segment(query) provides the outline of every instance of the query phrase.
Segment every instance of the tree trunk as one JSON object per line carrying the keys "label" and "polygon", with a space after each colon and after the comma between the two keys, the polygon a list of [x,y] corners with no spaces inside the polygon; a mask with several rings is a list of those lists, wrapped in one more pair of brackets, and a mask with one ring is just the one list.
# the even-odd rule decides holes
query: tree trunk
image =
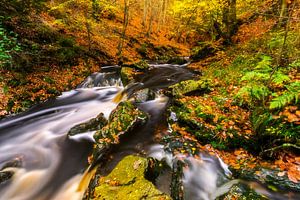
{"label": "tree trunk", "polygon": [[147,18],[148,12],[149,7],[148,9],[148,4],[149,0],[144,0],[144,5],[143,14],[142,25],[145,29],[146,25]]}
{"label": "tree trunk", "polygon": [[231,43],[231,38],[234,34],[236,30],[237,26],[236,8],[236,0],[227,0],[226,3],[226,4],[223,9],[223,22],[225,26],[225,29],[222,34],[225,41],[225,43]]}
{"label": "tree trunk", "polygon": [[91,27],[88,20],[89,20],[89,17],[88,10],[85,14],[85,23],[87,35],[88,43],[88,48],[90,52],[91,50]]}
{"label": "tree trunk", "polygon": [[120,59],[122,57],[122,53],[123,45],[126,35],[126,30],[129,23],[129,6],[130,0],[124,0],[124,12],[123,27],[120,39],[118,46],[118,51],[117,55]]}
{"label": "tree trunk", "polygon": [[158,5],[157,12],[158,10],[158,17],[157,22],[158,20],[157,28],[157,32],[159,32],[161,28],[162,20],[163,12],[163,8],[164,0],[159,0]]}
{"label": "tree trunk", "polygon": [[150,37],[150,36],[152,32],[153,20],[154,20],[155,10],[153,6],[153,2],[152,1],[154,0],[149,0],[149,6],[151,9],[150,17],[148,26],[148,30],[146,35],[148,36],[146,37]]}
{"label": "tree trunk", "polygon": [[287,7],[287,0],[281,0],[281,5],[280,14],[279,21],[278,25],[280,26],[284,26],[284,25],[287,21],[288,10]]}

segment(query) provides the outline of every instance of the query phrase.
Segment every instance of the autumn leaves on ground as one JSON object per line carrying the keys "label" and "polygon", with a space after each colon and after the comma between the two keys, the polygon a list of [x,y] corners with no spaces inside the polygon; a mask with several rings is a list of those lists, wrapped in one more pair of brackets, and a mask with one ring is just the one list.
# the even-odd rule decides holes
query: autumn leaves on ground
{"label": "autumn leaves on ground", "polygon": [[191,56],[192,64],[188,67],[202,75],[198,78],[206,81],[209,85],[207,90],[178,95],[174,95],[174,105],[169,109],[177,114],[178,121],[171,126],[182,138],[197,142],[202,149],[220,156],[233,170],[243,169],[256,170],[260,167],[277,169],[279,177],[287,176],[293,183],[300,182],[300,107],[299,103],[300,79],[299,69],[300,65],[300,13],[299,2],[295,0],[270,0],[266,1],[250,0],[244,1],[222,0],[205,1],[190,0],[178,1],[174,0],[124,1],[100,0],[87,1],[81,0],[41,1],[33,0],[19,1],[0,2],[1,9],[0,36],[1,91],[0,114],[3,116],[25,110],[32,105],[58,95],[62,92],[74,88],[87,76],[93,72],[100,70],[101,66],[118,64],[129,66],[136,66],[145,61],[174,62],[181,61],[180,57]]}

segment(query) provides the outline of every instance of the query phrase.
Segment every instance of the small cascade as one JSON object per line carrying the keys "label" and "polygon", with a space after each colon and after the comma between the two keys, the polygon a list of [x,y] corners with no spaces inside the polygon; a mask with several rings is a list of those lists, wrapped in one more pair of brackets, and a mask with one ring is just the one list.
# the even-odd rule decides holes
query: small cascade
{"label": "small cascade", "polygon": [[77,88],[89,88],[98,87],[117,86],[122,87],[123,85],[120,77],[118,73],[115,69],[116,69],[116,66],[108,66],[101,70],[107,72],[100,72],[102,73],[96,72],[94,73],[85,79],[82,83],[77,86]]}

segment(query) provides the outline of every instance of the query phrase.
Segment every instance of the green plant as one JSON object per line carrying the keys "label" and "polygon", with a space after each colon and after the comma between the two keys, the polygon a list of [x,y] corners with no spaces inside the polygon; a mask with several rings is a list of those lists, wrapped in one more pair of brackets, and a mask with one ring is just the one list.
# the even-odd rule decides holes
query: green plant
{"label": "green plant", "polygon": [[260,104],[265,105],[269,95],[272,93],[271,85],[277,85],[281,86],[290,80],[289,76],[285,75],[282,71],[283,70],[277,69],[274,73],[274,69],[272,67],[272,58],[268,56],[263,55],[260,62],[254,67],[253,71],[247,72],[245,74],[240,80],[245,83],[243,87],[239,90],[236,96],[237,99],[239,99],[241,104],[245,103],[245,102],[251,106],[260,105]]}
{"label": "green plant", "polygon": [[12,55],[13,53],[21,51],[21,47],[17,40],[17,36],[19,36],[12,31],[9,31],[4,28],[1,22],[0,23],[0,65],[2,68],[4,67],[12,64]]}
{"label": "green plant", "polygon": [[295,104],[297,104],[299,99],[300,93],[300,81],[296,81],[286,86],[287,90],[283,92],[280,96],[275,97],[270,103],[269,109],[278,109],[282,108],[287,105],[293,102],[294,100]]}

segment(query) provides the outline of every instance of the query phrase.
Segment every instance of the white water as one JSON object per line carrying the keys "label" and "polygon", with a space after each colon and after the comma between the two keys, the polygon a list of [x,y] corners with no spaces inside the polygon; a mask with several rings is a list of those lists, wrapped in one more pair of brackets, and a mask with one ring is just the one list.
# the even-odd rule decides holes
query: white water
{"label": "white water", "polygon": [[179,161],[183,162],[185,166],[183,169],[183,175],[182,179],[184,194],[184,199],[189,200],[212,200],[228,192],[232,185],[237,184],[239,180],[230,180],[231,174],[227,166],[220,158],[201,153],[199,154],[197,158],[191,156],[180,154],[174,155],[170,152],[166,152],[163,145],[154,145],[150,150],[149,156],[153,157],[159,160],[164,160],[172,168]]}
{"label": "white water", "polygon": [[[8,185],[1,189],[0,200],[55,199],[81,199],[82,195],[84,191],[77,192],[77,188],[81,178],[83,171],[87,164],[87,144],[84,137],[79,137],[69,138],[67,135],[68,130],[75,125],[89,120],[102,112],[107,118],[116,105],[111,99],[122,89],[117,87],[98,87],[89,89],[79,89],[65,93],[56,100],[46,106],[47,108],[32,112],[26,115],[0,123],[1,130],[0,139],[0,170],[8,161],[18,161],[21,166],[4,168],[2,172],[9,171],[14,172],[12,179]],[[87,136],[87,140],[90,140],[91,136]],[[68,161],[69,164],[63,163]]]}

